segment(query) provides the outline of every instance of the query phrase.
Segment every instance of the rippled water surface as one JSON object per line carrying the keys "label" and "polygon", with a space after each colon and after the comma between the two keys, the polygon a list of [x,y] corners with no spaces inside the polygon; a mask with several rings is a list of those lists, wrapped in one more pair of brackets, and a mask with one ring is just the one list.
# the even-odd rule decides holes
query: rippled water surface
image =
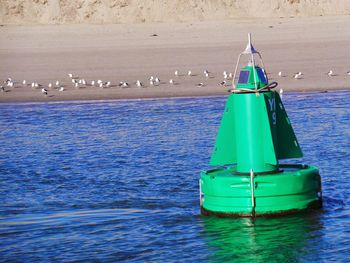
{"label": "rippled water surface", "polygon": [[200,169],[206,169],[222,114],[226,97],[132,101],[76,103],[0,104],[0,262],[14,261],[29,262],[61,261],[162,262],[329,262],[346,262],[350,257],[350,210],[349,206],[350,182],[350,92],[345,92],[327,93],[285,94],[283,100],[304,153],[304,159],[290,161],[318,165],[323,183],[324,207],[321,212],[266,219],[221,219],[213,217],[202,217],[199,212],[198,183]]}

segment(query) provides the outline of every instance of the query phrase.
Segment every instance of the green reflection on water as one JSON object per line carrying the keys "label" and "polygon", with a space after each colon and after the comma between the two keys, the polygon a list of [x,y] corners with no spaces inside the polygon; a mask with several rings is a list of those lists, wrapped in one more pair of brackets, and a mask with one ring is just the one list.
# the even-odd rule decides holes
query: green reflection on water
{"label": "green reflection on water", "polygon": [[311,257],[310,253],[317,253],[317,244],[322,234],[322,224],[319,219],[320,214],[315,213],[276,218],[258,218],[254,220],[247,218],[227,218],[203,217],[204,230],[203,235],[209,246],[214,250],[210,260],[212,262],[299,262]]}

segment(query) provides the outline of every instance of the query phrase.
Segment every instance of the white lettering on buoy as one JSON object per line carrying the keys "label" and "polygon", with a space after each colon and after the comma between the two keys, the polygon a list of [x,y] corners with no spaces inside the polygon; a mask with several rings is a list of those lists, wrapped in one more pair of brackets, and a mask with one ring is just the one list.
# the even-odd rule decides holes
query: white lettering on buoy
{"label": "white lettering on buoy", "polygon": [[276,108],[275,99],[274,97],[270,99],[268,99],[270,107],[270,109],[272,116],[272,121],[273,125],[276,125],[277,120],[276,119],[276,114],[275,110]]}

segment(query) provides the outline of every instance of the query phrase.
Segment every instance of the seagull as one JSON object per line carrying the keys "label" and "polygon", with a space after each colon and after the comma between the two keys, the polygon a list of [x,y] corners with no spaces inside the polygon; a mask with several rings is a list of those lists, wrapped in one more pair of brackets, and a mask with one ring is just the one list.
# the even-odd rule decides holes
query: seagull
{"label": "seagull", "polygon": [[174,76],[179,76],[179,73],[177,69],[174,73],[176,75]]}
{"label": "seagull", "polygon": [[11,79],[12,78],[8,78],[5,82],[7,86],[11,86],[12,85],[13,87],[13,83]]}
{"label": "seagull", "polygon": [[188,72],[188,76],[192,76],[192,73],[190,69]]}
{"label": "seagull", "polygon": [[154,83],[153,79],[150,79],[150,85],[153,86],[154,86]]}
{"label": "seagull", "polygon": [[38,88],[39,86],[39,84],[37,82],[34,84],[35,88]]}
{"label": "seagull", "polygon": [[204,83],[199,83],[195,86],[199,87],[203,87],[204,85]]}
{"label": "seagull", "polygon": [[223,73],[224,79],[227,79],[228,77],[227,72],[225,70]]}
{"label": "seagull", "polygon": [[5,90],[4,86],[2,86],[0,87],[1,91],[2,92],[6,91]]}
{"label": "seagull", "polygon": [[295,79],[299,79],[302,74],[301,72],[297,72],[299,73],[295,73],[294,78]]}
{"label": "seagull", "polygon": [[4,82],[5,84],[6,82],[7,86],[11,86],[8,84],[12,83],[12,79],[10,78],[9,78]]}
{"label": "seagull", "polygon": [[156,84],[157,83],[158,86],[160,84],[160,80],[157,76],[154,80]]}
{"label": "seagull", "polygon": [[279,91],[280,98],[282,99],[283,95],[283,91],[282,87]]}
{"label": "seagull", "polygon": [[229,78],[232,79],[233,77],[233,75],[230,71],[229,76]]}
{"label": "seagull", "polygon": [[141,88],[143,85],[140,80],[137,80],[136,83],[137,87]]}
{"label": "seagull", "polygon": [[111,82],[109,81],[105,83],[106,87],[109,87],[111,84]]}
{"label": "seagull", "polygon": [[79,88],[79,83],[77,81],[74,86],[76,87],[74,88]]}
{"label": "seagull", "polygon": [[225,80],[221,82],[220,85],[225,87],[226,85],[226,81]]}
{"label": "seagull", "polygon": [[350,71],[347,71],[346,74],[350,76]]}
{"label": "seagull", "polygon": [[48,93],[46,89],[44,88],[42,88],[41,91],[46,97]]}
{"label": "seagull", "polygon": [[53,88],[52,87],[52,83],[49,83],[48,86],[49,89]]}
{"label": "seagull", "polygon": [[97,84],[103,83],[101,82],[103,81],[99,79],[98,81],[97,79]]}
{"label": "seagull", "polygon": [[327,74],[329,77],[334,76],[333,71],[331,69]]}
{"label": "seagull", "polygon": [[149,79],[150,81],[155,79],[154,78],[152,75]]}
{"label": "seagull", "polygon": [[22,84],[25,85],[26,85],[26,80],[23,80]]}
{"label": "seagull", "polygon": [[73,78],[73,74],[71,73],[70,73],[67,75],[71,78]]}
{"label": "seagull", "polygon": [[55,83],[56,87],[58,87],[60,83],[59,83],[58,79]]}
{"label": "seagull", "polygon": [[65,90],[63,86],[61,86],[59,90],[61,92]]}
{"label": "seagull", "polygon": [[278,74],[279,77],[282,77],[282,73],[281,70]]}
{"label": "seagull", "polygon": [[170,84],[174,84],[174,83],[173,79],[170,79],[169,82]]}
{"label": "seagull", "polygon": [[34,90],[35,87],[35,84],[36,83],[32,82],[31,85],[31,86]]}
{"label": "seagull", "polygon": [[82,79],[82,84],[85,85],[86,85],[86,83],[85,79]]}
{"label": "seagull", "polygon": [[95,81],[93,81],[95,80],[91,81],[91,86],[94,86],[95,85]]}
{"label": "seagull", "polygon": [[127,87],[130,85],[126,82],[123,82],[122,87],[126,88]]}
{"label": "seagull", "polygon": [[103,88],[103,83],[101,81],[99,84],[100,89],[101,88]]}
{"label": "seagull", "polygon": [[208,78],[209,78],[209,73],[205,73],[205,77]]}

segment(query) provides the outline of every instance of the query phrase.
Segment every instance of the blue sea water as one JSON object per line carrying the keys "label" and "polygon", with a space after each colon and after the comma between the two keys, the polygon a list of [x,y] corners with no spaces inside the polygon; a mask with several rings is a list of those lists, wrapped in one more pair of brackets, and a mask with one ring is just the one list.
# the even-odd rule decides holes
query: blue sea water
{"label": "blue sea water", "polygon": [[198,182],[200,170],[207,168],[211,152],[225,103],[226,97],[91,102],[0,104],[0,262],[163,262],[347,262],[350,258],[350,92],[332,92],[328,93],[286,93],[283,100],[304,153],[304,159],[290,161],[318,165],[323,183],[324,208],[320,211],[277,218],[231,219],[200,216]]}

